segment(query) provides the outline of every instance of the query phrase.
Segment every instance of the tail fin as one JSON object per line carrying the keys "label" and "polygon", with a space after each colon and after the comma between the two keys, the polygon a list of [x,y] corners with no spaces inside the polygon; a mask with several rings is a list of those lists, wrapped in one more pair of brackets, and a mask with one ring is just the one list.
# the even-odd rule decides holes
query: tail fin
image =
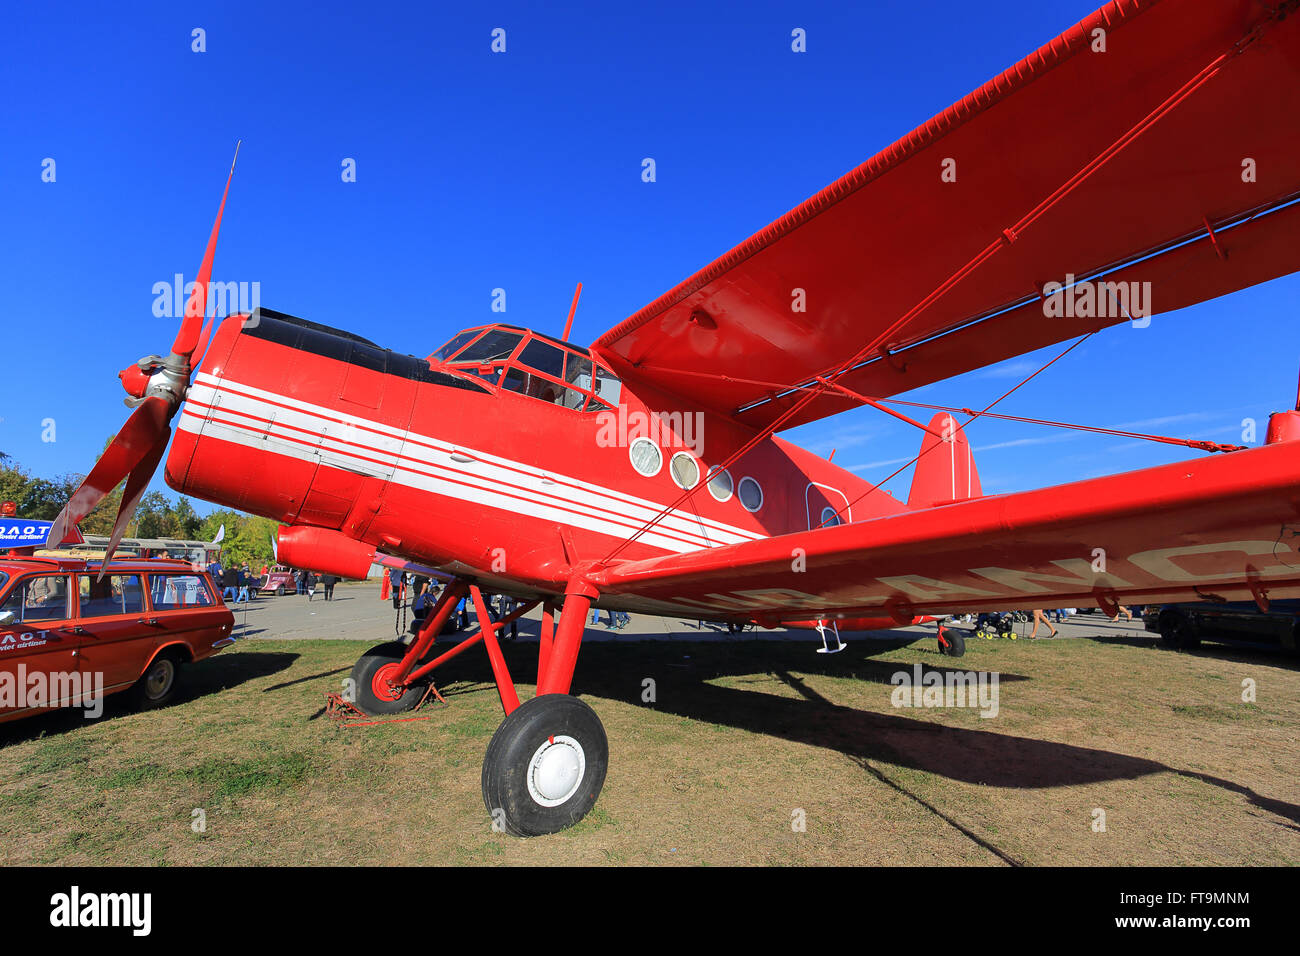
{"label": "tail fin", "polygon": [[948,412],[939,412],[932,418],[929,428],[943,437],[927,432],[922,440],[921,455],[916,465],[908,500],[908,508],[925,508],[982,496],[979,478],[967,437]]}

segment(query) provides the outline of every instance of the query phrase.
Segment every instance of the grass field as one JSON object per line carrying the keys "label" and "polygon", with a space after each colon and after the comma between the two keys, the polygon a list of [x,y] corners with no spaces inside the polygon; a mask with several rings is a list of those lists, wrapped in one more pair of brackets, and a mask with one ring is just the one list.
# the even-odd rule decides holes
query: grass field
{"label": "grass field", "polygon": [[[426,720],[365,728],[338,728],[322,714],[323,694],[340,688],[362,646],[347,641],[245,641],[187,670],[185,698],[164,710],[132,714],[113,706],[95,723],[71,711],[0,725],[0,864],[875,864],[1297,864],[1300,860],[1300,672],[1287,657],[1214,649],[1184,655],[1127,639],[972,643],[960,662],[940,657],[931,638],[915,645],[856,641],[840,656],[815,655],[810,645],[786,642],[589,644],[582,651],[574,689],[601,714],[610,740],[610,772],[598,807],[579,826],[552,837],[522,840],[493,832],[480,795],[481,756],[502,714],[483,653],[473,650],[449,666],[439,684],[450,704],[425,705]],[[890,675],[920,664],[1000,673],[999,715],[988,720],[973,709],[894,708]],[[536,645],[505,646],[522,697],[531,694]],[[1245,679],[1255,682],[1257,700],[1242,702]],[[654,703],[642,702],[647,677],[654,682]]]}

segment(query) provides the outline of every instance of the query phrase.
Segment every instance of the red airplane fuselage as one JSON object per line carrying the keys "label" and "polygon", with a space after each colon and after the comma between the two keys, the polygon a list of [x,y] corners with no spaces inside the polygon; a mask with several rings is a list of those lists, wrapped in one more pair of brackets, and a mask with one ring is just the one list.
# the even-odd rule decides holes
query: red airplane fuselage
{"label": "red airplane fuselage", "polygon": [[[178,491],[296,526],[320,528],[481,581],[487,587],[521,594],[561,594],[573,564],[603,558],[693,485],[713,479],[618,554],[627,560],[690,551],[816,528],[842,510],[844,521],[901,512],[905,505],[844,469],[778,438],[767,438],[742,457],[734,473],[711,472],[755,434],[726,418],[642,387],[635,393],[596,362],[595,374],[564,374],[590,360],[586,350],[507,326],[488,327],[507,355],[492,361],[429,360],[393,353],[346,333],[265,311],[223,320],[194,378],[166,464],[166,481]],[[609,601],[612,606],[704,616],[698,608],[627,596]]]}

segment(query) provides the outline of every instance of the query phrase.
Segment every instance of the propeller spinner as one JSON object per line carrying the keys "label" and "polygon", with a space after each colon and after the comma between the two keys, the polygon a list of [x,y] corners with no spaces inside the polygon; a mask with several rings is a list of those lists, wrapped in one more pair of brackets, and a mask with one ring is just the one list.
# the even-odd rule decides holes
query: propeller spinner
{"label": "propeller spinner", "polygon": [[126,484],[100,574],[108,565],[171,438],[170,423],[187,394],[196,354],[200,361],[211,334],[212,320],[204,321],[213,262],[223,214],[239,150],[239,143],[196,280],[178,332],[166,357],[150,354],[118,374],[129,396],[125,401],[134,411],[54,521],[47,539],[47,547],[57,547],[71,538],[74,527],[112,492],[125,478]]}

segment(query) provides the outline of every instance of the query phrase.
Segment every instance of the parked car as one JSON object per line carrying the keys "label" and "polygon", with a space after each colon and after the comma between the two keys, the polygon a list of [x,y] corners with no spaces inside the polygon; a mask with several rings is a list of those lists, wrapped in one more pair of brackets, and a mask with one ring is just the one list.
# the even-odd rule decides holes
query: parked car
{"label": "parked car", "polygon": [[157,707],[175,699],[182,666],[207,657],[234,642],[232,616],[210,575],[183,560],[124,558],[111,561],[101,577],[101,561],[91,559],[0,556],[0,723],[49,708],[88,703],[114,693],[129,693],[138,707]]}
{"label": "parked car", "polygon": [[1300,626],[1300,601],[1271,601],[1269,612],[1262,612],[1254,602],[1226,603],[1195,602],[1149,606],[1143,614],[1144,625],[1147,630],[1159,633],[1168,646],[1178,649],[1187,649],[1197,647],[1203,639],[1279,646],[1291,652],[1297,651]]}
{"label": "parked car", "polygon": [[292,571],[285,567],[276,565],[269,570],[264,581],[257,585],[258,594],[272,593],[276,596],[282,596],[286,593],[296,593],[297,587]]}

